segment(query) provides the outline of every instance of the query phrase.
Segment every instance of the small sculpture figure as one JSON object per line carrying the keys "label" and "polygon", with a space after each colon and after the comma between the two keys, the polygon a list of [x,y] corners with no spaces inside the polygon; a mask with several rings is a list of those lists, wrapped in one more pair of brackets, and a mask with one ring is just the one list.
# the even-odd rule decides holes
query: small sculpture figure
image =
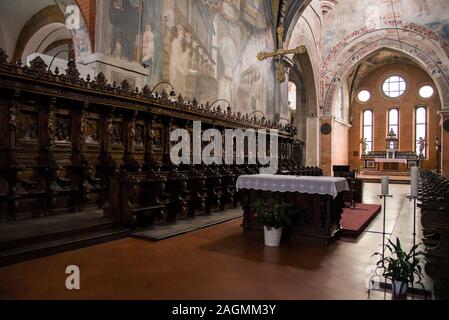
{"label": "small sculpture figure", "polygon": [[136,129],[135,122],[136,121],[132,120],[128,123],[128,148],[131,150],[134,143],[135,138],[136,134]]}
{"label": "small sculpture figure", "polygon": [[441,148],[440,136],[438,135],[436,135],[435,140],[435,142],[436,152],[440,152]]}
{"label": "small sculpture figure", "polygon": [[18,124],[17,113],[16,115],[16,110],[15,106],[13,106],[8,110],[10,111],[10,115],[9,122],[11,132],[15,132],[17,128]]}
{"label": "small sculpture figure", "polygon": [[56,126],[55,121],[55,116],[54,111],[55,110],[51,109],[49,114],[48,117],[47,132],[48,130],[49,145],[52,146],[54,145],[55,135]]}
{"label": "small sculpture figure", "polygon": [[113,131],[113,121],[111,117],[108,117],[106,121],[106,141],[109,143],[111,143]]}
{"label": "small sculpture figure", "polygon": [[362,146],[362,154],[366,154],[366,153],[368,146],[367,138],[362,138],[360,142],[360,143]]}
{"label": "small sculpture figure", "polygon": [[423,153],[426,143],[425,139],[424,139],[421,137],[420,136],[418,141],[419,151],[419,157],[423,157],[424,156]]}

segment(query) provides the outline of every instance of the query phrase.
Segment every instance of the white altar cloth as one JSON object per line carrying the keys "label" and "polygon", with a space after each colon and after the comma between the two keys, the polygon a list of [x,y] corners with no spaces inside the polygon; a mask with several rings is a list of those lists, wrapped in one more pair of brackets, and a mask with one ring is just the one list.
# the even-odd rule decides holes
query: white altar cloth
{"label": "white altar cloth", "polygon": [[277,192],[294,192],[325,195],[330,195],[335,199],[340,192],[350,189],[349,188],[346,178],[322,176],[304,176],[282,175],[260,174],[258,175],[245,175],[239,176],[236,185],[237,190],[242,189],[250,189]]}

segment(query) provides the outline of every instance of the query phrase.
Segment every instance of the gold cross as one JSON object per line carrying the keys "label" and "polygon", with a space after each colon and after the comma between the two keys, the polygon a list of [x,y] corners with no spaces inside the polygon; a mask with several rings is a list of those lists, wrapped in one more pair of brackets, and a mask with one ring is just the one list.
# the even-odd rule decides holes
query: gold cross
{"label": "gold cross", "polygon": [[257,58],[260,62],[268,58],[275,57],[279,57],[279,62],[280,64],[277,78],[280,83],[284,82],[286,80],[285,73],[286,73],[284,61],[283,59],[285,55],[292,54],[302,54],[306,52],[305,44],[293,49],[283,49],[283,38],[284,28],[285,27],[281,26],[277,28],[278,42],[278,50],[274,52],[262,52],[258,53]]}

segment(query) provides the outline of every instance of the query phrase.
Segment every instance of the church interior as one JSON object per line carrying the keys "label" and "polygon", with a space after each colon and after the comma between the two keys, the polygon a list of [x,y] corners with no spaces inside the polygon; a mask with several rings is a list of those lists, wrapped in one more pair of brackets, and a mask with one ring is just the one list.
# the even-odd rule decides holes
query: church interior
{"label": "church interior", "polygon": [[441,300],[449,297],[449,152],[449,0],[32,0],[1,0],[0,9],[0,299],[203,300]]}

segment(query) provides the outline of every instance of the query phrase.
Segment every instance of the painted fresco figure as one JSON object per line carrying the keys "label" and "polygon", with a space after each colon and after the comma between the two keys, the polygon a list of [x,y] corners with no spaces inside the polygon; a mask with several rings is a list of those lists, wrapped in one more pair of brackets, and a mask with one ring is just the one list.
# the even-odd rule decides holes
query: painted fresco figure
{"label": "painted fresco figure", "polygon": [[185,33],[184,29],[180,24],[174,28],[175,32],[175,36],[171,44],[171,48],[169,68],[169,75],[170,81],[173,85],[176,91],[180,93],[185,93],[185,77],[187,73],[187,67],[188,52],[185,48],[183,41],[185,41]]}
{"label": "painted fresco figure", "polygon": [[142,63],[143,63],[151,69],[151,65],[153,60],[155,47],[154,49],[154,34],[153,34],[151,25],[148,22],[145,26],[145,30],[143,36],[143,54]]}
{"label": "painted fresco figure", "polygon": [[424,14],[429,15],[430,13],[429,7],[427,1],[428,0],[419,0],[418,2],[417,0],[418,10],[418,16],[422,16]]}
{"label": "painted fresco figure", "polygon": [[126,59],[130,61],[134,60],[135,58],[136,37],[138,33],[139,13],[139,7],[135,5],[135,1],[129,0],[111,0],[111,4],[109,12],[109,18],[112,26],[111,47],[111,54],[116,57],[122,59]]}

